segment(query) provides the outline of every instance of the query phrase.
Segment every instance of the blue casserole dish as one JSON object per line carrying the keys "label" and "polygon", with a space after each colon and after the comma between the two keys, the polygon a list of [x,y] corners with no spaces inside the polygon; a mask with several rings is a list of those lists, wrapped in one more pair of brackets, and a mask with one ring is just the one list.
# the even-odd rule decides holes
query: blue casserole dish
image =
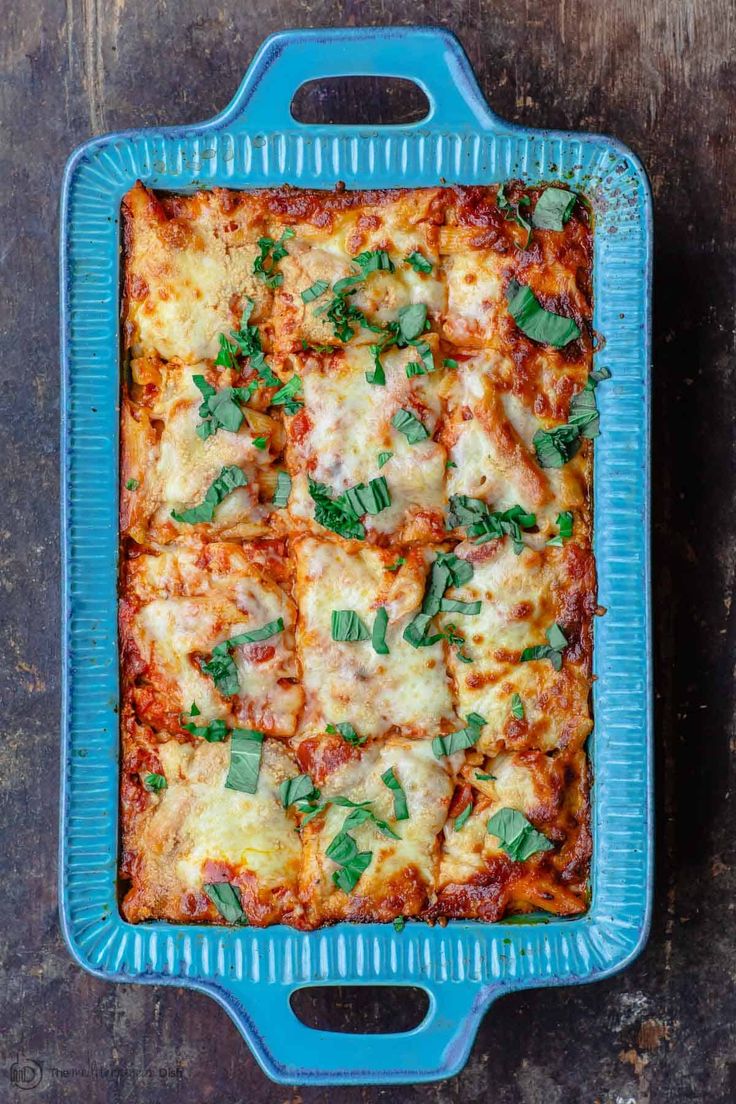
{"label": "blue casserole dish", "polygon": [[[64,626],[60,888],[62,926],[71,952],[83,967],[104,978],[188,987],[209,993],[228,1011],[271,1079],[290,1084],[410,1083],[446,1078],[462,1069],[481,1018],[496,997],[517,989],[595,981],[625,967],[643,947],[649,926],[652,878],[652,791],[649,518],[650,309],[652,240],[651,198],[645,173],[634,155],[609,137],[529,130],[499,120],[487,107],[458,41],[444,30],[416,27],[294,31],[272,36],[259,50],[230,106],[202,125],[118,133],[87,142],[70,157],[63,182],[61,247]],[[605,430],[595,446],[595,539],[601,603],[609,612],[596,624],[592,812],[594,845],[591,907],[583,917],[566,921],[530,917],[494,924],[455,921],[443,928],[414,922],[398,933],[391,925],[347,925],[303,933],[280,926],[262,930],[124,923],[117,905],[118,815],[118,656],[117,627],[120,201],[137,178],[153,188],[186,191],[213,184],[237,188],[295,185],[330,188],[340,179],[350,188],[488,183],[510,179],[560,181],[587,194],[595,211],[594,321],[613,379],[599,394]],[[430,102],[429,115],[417,124],[369,128],[301,125],[290,114],[291,97],[304,82],[325,76],[370,75],[405,77],[420,86]],[[337,984],[419,986],[430,996],[427,1016],[412,1032],[338,1036],[307,1027],[293,1014],[289,996],[300,987]]]}

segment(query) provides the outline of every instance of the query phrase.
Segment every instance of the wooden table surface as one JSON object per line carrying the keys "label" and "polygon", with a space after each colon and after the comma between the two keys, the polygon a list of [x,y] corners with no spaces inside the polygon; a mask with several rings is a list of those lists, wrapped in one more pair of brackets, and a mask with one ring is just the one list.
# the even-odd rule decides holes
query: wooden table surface
{"label": "wooden table surface", "polygon": [[[734,613],[729,592],[734,580],[734,290],[736,286],[736,8],[732,0],[485,0],[429,2],[298,0],[28,0],[5,4],[0,49],[2,311],[0,315],[1,449],[0,583],[2,632],[0,778],[3,879],[0,900],[0,1099],[118,1104],[363,1101],[553,1104],[674,1104],[736,1101],[736,938],[732,777]],[[116,986],[94,979],[72,963],[60,938],[56,900],[59,650],[57,231],[60,173],[71,148],[104,130],[201,120],[226,105],[262,37],[283,27],[408,22],[440,23],[458,32],[493,109],[523,124],[610,132],[638,151],[651,175],[656,205],[654,436],[655,645],[657,670],[658,862],[654,924],[648,948],[625,974],[597,985],[508,996],[488,1013],[463,1075],[439,1085],[409,1088],[288,1089],[266,1081],[225,1013],[205,996],[171,989]],[[315,1013],[365,1029],[385,1016],[377,1001],[346,997]],[[374,90],[368,98],[339,93],[322,101],[321,108],[401,115],[406,104]],[[10,1068],[26,1058],[42,1066],[38,1088],[12,1088]]]}

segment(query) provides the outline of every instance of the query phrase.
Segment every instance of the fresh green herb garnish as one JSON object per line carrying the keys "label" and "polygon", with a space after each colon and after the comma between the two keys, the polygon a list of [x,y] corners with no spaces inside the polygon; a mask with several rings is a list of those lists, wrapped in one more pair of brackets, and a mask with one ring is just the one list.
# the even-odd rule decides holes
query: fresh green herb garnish
{"label": "fresh green herb garnish", "polygon": [[349,893],[354,889],[363,873],[370,864],[374,853],[370,851],[359,852],[355,839],[344,831],[334,838],[326,850],[326,856],[338,865],[339,869],[333,872],[332,879],[335,885],[345,893]]}
{"label": "fresh green herb garnish", "polygon": [[514,692],[511,699],[511,712],[514,717],[521,720],[525,718],[525,712],[523,702],[519,694]]}
{"label": "fresh green herb garnish", "polygon": [[397,315],[398,327],[398,335],[402,344],[409,344],[421,336],[427,328],[427,306],[422,303],[408,305],[400,308]]}
{"label": "fresh green herb garnish", "polygon": [[478,780],[482,781],[493,780],[493,781],[497,780],[496,776],[488,773],[484,773],[476,772],[475,777]]}
{"label": "fresh green herb garnish", "polygon": [[227,882],[205,883],[203,889],[225,921],[229,923],[243,925],[248,923],[247,918],[242,907],[242,900],[240,890],[235,886]]}
{"label": "fresh green herb garnish", "polygon": [[546,310],[540,303],[530,288],[512,280],[507,288],[508,310],[520,330],[532,340],[558,348],[564,347],[572,341],[580,337],[581,331],[574,320]]}
{"label": "fresh green herb garnish", "polygon": [[252,729],[232,729],[230,748],[230,760],[229,769],[225,782],[225,788],[252,794],[256,793],[259,774],[264,733]]}
{"label": "fresh green herb garnish", "polygon": [[167,788],[167,781],[164,775],[156,773],[149,773],[144,776],[143,783],[145,789],[150,792],[159,792]]}
{"label": "fresh green herb garnish", "polygon": [[300,802],[318,800],[320,791],[315,788],[312,780],[308,774],[301,774],[287,779],[281,783],[279,791],[283,807],[286,808],[290,805]]}
{"label": "fresh green herb garnish", "polygon": [[443,366],[452,369],[458,369],[458,363],[456,359],[450,358],[444,358],[443,361]]}
{"label": "fresh green herb garnish", "polygon": [[532,216],[532,223],[535,228],[559,231],[563,230],[573,211],[577,198],[575,194],[567,190],[554,187],[549,187],[542,192],[537,201]]}
{"label": "fresh green herb garnish", "polygon": [[377,459],[378,467],[380,470],[392,457],[394,452],[388,451],[379,452]]}
{"label": "fresh green herb garnish", "polygon": [[447,640],[450,646],[455,648],[455,655],[458,660],[466,664],[474,662],[470,656],[466,655],[464,651],[465,641],[465,636],[459,633],[455,624],[449,623],[441,635]]}
{"label": "fresh green herb garnish", "polygon": [[411,266],[417,273],[431,274],[433,266],[418,250],[415,250],[404,258],[405,262]]}
{"label": "fresh green herb garnish", "polygon": [[280,469],[277,473],[277,480],[272,503],[277,508],[283,508],[288,504],[292,483],[291,477],[289,473]]}
{"label": "fresh green herb garnish", "polygon": [[417,362],[411,362],[406,367],[406,374],[407,378],[412,378],[421,375],[427,375],[427,371],[421,363]]}
{"label": "fresh green herb garnish", "polygon": [[321,296],[329,287],[328,281],[322,280],[317,280],[312,285],[301,292],[301,298],[305,304],[310,302]]}
{"label": "fresh green herb garnish", "polygon": [[353,725],[347,722],[341,722],[335,725],[331,724],[326,724],[326,732],[329,734],[339,734],[348,743],[354,746],[361,746],[367,741],[367,737],[359,737]]}
{"label": "fresh green herb garnish", "polygon": [[504,185],[500,184],[498,190],[496,200],[497,206],[504,214],[505,221],[515,221],[528,235],[522,248],[527,249],[531,243],[532,235],[532,227],[529,222],[521,213],[521,207],[528,208],[531,202],[528,196],[522,195],[517,203],[513,203],[506,197]]}
{"label": "fresh green herb garnish", "polygon": [[[204,726],[198,726],[193,722],[181,723],[183,728],[191,734],[208,742],[221,742],[225,740],[227,736],[227,729],[225,721],[221,719],[217,719]],[[190,715],[194,715],[192,711]]]}
{"label": "fresh green herb garnish", "polygon": [[564,511],[557,515],[556,522],[559,531],[557,535],[549,539],[546,543],[551,546],[561,546],[572,537],[573,527],[573,513],[570,511]]}
{"label": "fresh green herb garnish", "polygon": [[474,538],[478,545],[508,535],[512,538],[514,550],[518,556],[523,550],[522,529],[530,529],[536,525],[536,516],[525,511],[520,505],[516,505],[505,511],[491,511],[486,503],[479,499],[464,495],[451,495],[450,500],[450,510],[448,516],[448,527],[453,528],[465,525],[468,539]]}
{"label": "fresh green herb garnish", "polygon": [[473,567],[468,561],[460,559],[453,553],[440,553],[436,557],[431,569],[420,612],[415,615],[406,627],[403,634],[404,639],[414,647],[429,647],[445,637],[443,633],[428,634],[432,620],[436,614],[440,612],[445,592],[450,586],[462,586],[473,577]]}
{"label": "fresh green herb garnish", "polygon": [[126,489],[130,491],[134,491],[138,489],[140,485],[138,480],[134,478],[131,478],[126,481],[125,485]]}
{"label": "fresh green herb garnish", "polygon": [[358,642],[370,639],[371,635],[359,615],[354,610],[333,610],[331,614],[331,635],[333,641],[342,642]]}
{"label": "fresh green herb garnish", "polygon": [[304,405],[303,401],[294,399],[294,396],[301,390],[302,384],[301,378],[295,374],[275,393],[271,399],[271,405],[279,406],[283,406],[286,414],[293,415]]}
{"label": "fresh green herb garnish", "polygon": [[553,845],[543,834],[536,830],[523,814],[515,809],[506,807],[499,810],[488,820],[487,829],[489,833],[498,837],[500,849],[514,861],[522,862],[536,853],[553,849]]}
{"label": "fresh green herb garnish", "polygon": [[480,715],[472,711],[466,718],[467,724],[465,728],[446,736],[435,737],[432,742],[432,748],[434,755],[438,758],[451,755],[458,751],[466,749],[476,744],[481,735],[481,729],[488,722]]}
{"label": "fresh green herb garnish", "polygon": [[455,832],[460,831],[469,818],[473,810],[473,801],[468,801],[468,802],[457,817],[454,820],[453,827]]}
{"label": "fresh green herb garnish", "polygon": [[430,437],[430,434],[421,421],[411,412],[401,407],[393,416],[391,420],[392,425],[404,435],[409,444],[415,444]]}
{"label": "fresh green herb garnish", "polygon": [[370,480],[368,484],[361,483],[349,488],[340,497],[358,517],[366,514],[375,515],[391,505],[391,499],[385,477],[380,476]]}
{"label": "fresh green herb garnish", "polygon": [[390,654],[385,637],[388,624],[388,615],[385,607],[382,606],[377,610],[372,629],[372,645],[373,649],[377,654],[384,655]]}
{"label": "fresh green herb garnish", "polygon": [[402,556],[399,556],[396,561],[392,564],[385,567],[385,570],[391,572],[397,572],[406,562],[406,558]]}
{"label": "fresh green herb garnish", "polygon": [[281,259],[286,256],[288,252],[283,243],[296,235],[292,228],[286,228],[279,239],[275,240],[269,237],[263,237],[258,240],[258,244],[260,251],[260,256],[256,257],[253,264],[253,274],[266,283],[269,288],[275,288],[283,284],[283,274],[276,271],[276,266]]}
{"label": "fresh green herb garnish", "polygon": [[180,523],[195,524],[203,522],[211,522],[214,516],[215,509],[235,488],[247,486],[247,478],[241,469],[236,466],[225,466],[209,488],[202,503],[195,507],[179,512],[175,510],[171,510],[171,516]]}
{"label": "fresh green herb garnish", "polygon": [[409,813],[406,795],[396,776],[393,768],[390,768],[380,776],[384,784],[393,792],[394,808],[394,817],[396,821],[400,821],[409,819]]}
{"label": "fresh green herb garnish", "polygon": [[332,493],[327,485],[317,482],[308,477],[308,486],[309,492],[315,504],[315,521],[319,524],[345,538],[361,540],[365,539],[365,529],[358,516],[343,494],[333,500]]}
{"label": "fresh green herb garnish", "polygon": [[403,916],[398,916],[394,918],[393,923],[394,930],[398,933],[402,932],[404,930],[406,922]]}
{"label": "fresh green herb garnish", "polygon": [[261,436],[252,439],[252,443],[254,447],[260,450],[266,450],[268,442],[268,438]]}
{"label": "fresh green herb garnish", "polygon": [[542,467],[561,467],[576,454],[580,446],[582,438],[596,438],[600,431],[600,421],[595,394],[595,390],[599,382],[610,378],[611,374],[606,367],[591,372],[582,390],[573,397],[570,403],[568,422],[551,430],[537,430],[533,439],[538,461]]}
{"label": "fresh green herb garnish", "polygon": [[244,416],[239,404],[247,402],[255,389],[250,385],[246,387],[225,387],[217,390],[202,375],[196,374],[191,378],[204,398],[199,408],[199,415],[203,420],[196,428],[197,435],[203,440],[207,439],[221,428],[236,433],[242,424]]}
{"label": "fresh green herb garnish", "polygon": [[201,671],[213,678],[218,691],[225,696],[233,696],[239,692],[239,678],[236,664],[229,653],[235,647],[258,642],[280,633],[284,630],[284,620],[280,617],[258,629],[239,634],[220,643],[215,646],[209,661],[201,664]]}
{"label": "fresh green herb garnish", "polygon": [[520,657],[520,662],[524,662],[541,659],[549,659],[554,669],[559,672],[562,667],[562,652],[569,643],[561,627],[556,622],[546,630],[547,644],[528,647],[523,650]]}
{"label": "fresh green herb garnish", "polygon": [[370,384],[384,386],[386,382],[385,371],[380,358],[383,346],[373,343],[370,347],[370,352],[373,357],[374,362],[374,366],[373,370],[365,373],[366,380]]}

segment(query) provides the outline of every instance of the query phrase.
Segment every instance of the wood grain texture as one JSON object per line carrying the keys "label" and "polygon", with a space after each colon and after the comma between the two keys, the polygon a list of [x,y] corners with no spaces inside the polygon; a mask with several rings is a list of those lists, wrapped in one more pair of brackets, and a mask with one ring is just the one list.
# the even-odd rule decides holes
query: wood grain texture
{"label": "wood grain texture", "polygon": [[[0,252],[4,306],[0,321],[0,401],[2,408],[0,558],[4,660],[0,673],[4,725],[0,751],[0,821],[4,877],[0,916],[1,1008],[0,1099],[151,1104],[232,1100],[249,1102],[418,1101],[511,1104],[731,1102],[736,1096],[733,778],[734,537],[736,198],[733,152],[736,135],[736,8],[731,0],[563,0],[548,3],[444,0],[403,5],[393,0],[227,0],[20,0],[3,6],[0,171]],[[412,1089],[285,1089],[267,1083],[225,1014],[204,996],[154,988],[112,986],[82,973],[67,956],[58,928],[55,885],[58,770],[58,412],[56,234],[60,172],[70,148],[99,130],[203,120],[228,102],[261,38],[284,27],[406,22],[440,23],[459,33],[493,109],[526,125],[609,131],[635,148],[651,172],[656,203],[654,500],[659,832],[656,910],[652,938],[642,958],[622,976],[593,986],[512,996],[497,1004],[485,1020],[465,1073],[449,1083]],[[386,1012],[377,999],[316,1000],[313,1014],[374,1029]],[[7,1077],[19,1054],[44,1065],[38,1090],[14,1090]],[[379,110],[402,111],[390,96],[375,98]]]}

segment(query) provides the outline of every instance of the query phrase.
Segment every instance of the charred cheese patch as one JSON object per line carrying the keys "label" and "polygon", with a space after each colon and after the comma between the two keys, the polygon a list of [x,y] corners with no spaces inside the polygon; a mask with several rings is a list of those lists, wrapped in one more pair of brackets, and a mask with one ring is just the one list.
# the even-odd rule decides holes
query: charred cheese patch
{"label": "charred cheese patch", "polygon": [[[202,549],[179,549],[139,557],[128,566],[126,593],[121,609],[121,641],[128,679],[128,692],[140,718],[155,728],[179,730],[179,719],[195,702],[200,713],[186,720],[202,726],[218,718],[233,726],[252,727],[280,737],[294,733],[303,697],[298,683],[294,649],[295,605],[266,569],[236,546],[210,545]],[[219,692],[213,678],[201,669],[217,645],[237,635],[259,629],[281,618],[285,628],[262,641],[235,646],[229,651],[238,673],[238,693],[228,697]]]}
{"label": "charred cheese patch", "polygon": [[[425,549],[407,549],[406,564],[394,573],[386,569],[398,559],[399,549],[381,550],[302,538],[295,545],[299,617],[297,645],[305,694],[305,718],[312,726],[350,722],[361,736],[379,736],[395,727],[427,735],[451,725],[454,713],[441,643],[416,649],[403,639],[404,629],[421,604],[429,556]],[[369,640],[350,642],[332,640],[331,621],[333,610],[353,610],[370,631],[380,606],[386,608],[388,623],[385,637],[389,655],[379,655]]]}
{"label": "charred cheese patch", "polygon": [[[400,838],[389,838],[371,818],[349,831],[360,852],[371,852],[370,862],[350,895],[336,886],[332,876],[339,866],[325,854],[331,842],[340,834],[351,809],[332,804],[302,830],[305,852],[301,880],[301,898],[310,922],[316,924],[344,919],[367,921],[387,921],[399,915],[416,916],[432,901],[440,858],[438,835],[444,824],[454,785],[446,765],[434,757],[429,740],[411,740],[395,736],[372,744],[331,773],[321,785],[321,803],[339,795],[357,803],[369,802],[370,811]],[[381,778],[390,769],[406,795],[408,819],[395,820],[392,792]]]}
{"label": "charred cheese patch", "polygon": [[[173,920],[220,921],[218,913],[203,889],[204,884],[226,881],[238,888],[248,923],[260,926],[289,919],[297,922],[300,910],[297,899],[301,846],[293,816],[283,807],[279,794],[280,783],[298,773],[295,762],[279,741],[264,740],[256,791],[253,795],[225,787],[230,755],[229,743],[181,742],[173,737],[154,745],[143,729],[133,726],[126,742],[124,767],[130,793],[136,792],[139,810],[126,820],[123,843],[132,883],[123,903],[123,914],[131,921],[159,918]],[[156,793],[145,792],[144,781],[151,761],[166,780],[166,787]]]}

